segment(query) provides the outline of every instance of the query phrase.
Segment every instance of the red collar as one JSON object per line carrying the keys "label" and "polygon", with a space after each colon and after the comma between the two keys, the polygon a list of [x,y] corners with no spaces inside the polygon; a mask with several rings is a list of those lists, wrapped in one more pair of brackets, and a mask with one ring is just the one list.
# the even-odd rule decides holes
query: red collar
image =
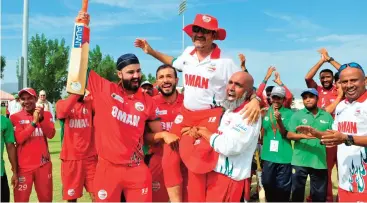
{"label": "red collar", "polygon": [[[163,98],[165,97],[161,94],[154,96],[155,101],[160,104],[162,104],[169,103]],[[172,103],[182,103],[184,98],[185,97],[176,90],[177,95],[176,100]]]}
{"label": "red collar", "polygon": [[143,93],[143,89],[140,87],[137,91],[137,92],[131,95],[128,95],[124,89],[122,88],[121,84],[118,85],[120,85],[119,87],[121,91],[123,97],[125,97],[129,99],[142,99],[148,95],[144,92]]}
{"label": "red collar", "polygon": [[334,85],[331,86],[333,87],[329,90],[325,89],[322,85],[321,87],[323,92],[324,91],[329,92],[336,91],[336,86]]}
{"label": "red collar", "polygon": [[[214,43],[213,43],[215,46],[211,54],[210,55],[210,59],[219,59],[220,57],[221,51],[219,47]],[[196,52],[196,48],[195,48],[189,53],[192,55],[194,55]]]}
{"label": "red collar", "polygon": [[[356,102],[361,103],[365,102],[367,98],[367,89],[356,101],[355,99]],[[350,103],[346,97],[345,102],[346,103]]]}
{"label": "red collar", "polygon": [[233,112],[236,113],[240,111],[244,108],[244,106],[248,104],[250,101],[246,100],[247,101],[243,101],[245,102],[239,106],[235,109],[234,110]]}

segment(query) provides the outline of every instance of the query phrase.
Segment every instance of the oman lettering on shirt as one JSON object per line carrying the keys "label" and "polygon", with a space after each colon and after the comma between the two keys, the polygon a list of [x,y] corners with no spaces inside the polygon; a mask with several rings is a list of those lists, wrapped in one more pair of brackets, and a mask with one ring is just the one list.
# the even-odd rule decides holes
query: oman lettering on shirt
{"label": "oman lettering on shirt", "polygon": [[83,118],[85,119],[70,119],[69,123],[69,127],[72,128],[85,128],[90,127],[89,122],[87,118]]}
{"label": "oman lettering on shirt", "polygon": [[173,66],[178,70],[183,72],[184,82],[183,82],[185,91],[184,106],[190,110],[200,110],[209,109],[220,105],[225,98],[225,88],[228,81],[232,74],[242,70],[237,66],[235,65],[232,59],[224,57],[217,45],[215,47],[211,54],[206,58],[200,62],[197,56],[195,47],[191,46],[186,48],[182,55],[177,58],[173,61]]}
{"label": "oman lettering on shirt", "polygon": [[93,96],[94,118],[94,130],[96,138],[96,145],[98,156],[115,164],[132,165],[138,165],[144,156],[142,151],[143,137],[146,122],[149,121],[158,119],[155,112],[156,107],[151,97],[143,92],[141,88],[134,95],[127,95],[126,93],[119,84],[113,83],[99,76],[98,74],[91,70],[88,77],[88,89]]}
{"label": "oman lettering on shirt", "polygon": [[[338,145],[337,158],[338,156],[339,187],[347,191],[358,193],[367,193],[367,148],[358,146],[346,146],[345,143]],[[367,92],[356,101],[352,103],[350,103],[346,100],[339,103],[336,109],[336,114],[333,126],[333,130],[336,130],[344,134],[356,136],[367,136]]]}

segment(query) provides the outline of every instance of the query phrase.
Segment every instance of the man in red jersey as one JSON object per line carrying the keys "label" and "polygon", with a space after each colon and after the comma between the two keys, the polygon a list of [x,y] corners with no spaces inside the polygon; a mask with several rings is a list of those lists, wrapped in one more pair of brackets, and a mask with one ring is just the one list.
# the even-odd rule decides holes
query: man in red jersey
{"label": "man in red jersey", "polygon": [[[161,119],[162,129],[166,131],[170,130],[174,121],[182,106],[183,102],[183,95],[178,93],[176,89],[177,84],[179,79],[177,75],[176,69],[171,66],[166,64],[158,67],[156,72],[156,76],[158,87],[159,92],[162,93],[153,97],[157,106],[156,113]],[[153,155],[150,161],[149,167],[151,171],[153,181],[152,185],[153,193],[153,202],[168,202],[169,200],[168,194],[165,185],[162,166],[163,147],[160,142],[152,147],[152,151]]]}
{"label": "man in red jersey", "polygon": [[56,105],[57,118],[64,123],[64,133],[61,153],[60,154],[60,159],[62,160],[61,167],[61,176],[63,188],[63,199],[70,202],[74,202],[83,195],[83,186],[85,186],[87,192],[89,192],[92,199],[94,202],[93,189],[93,183],[97,161],[97,153],[95,147],[95,143],[92,122],[92,111],[91,98],[90,94],[85,97],[74,95],[70,95],[67,99],[58,101]]}
{"label": "man in red jersey", "polygon": [[[152,202],[152,179],[151,174],[148,168],[143,162],[144,156],[142,148],[144,140],[150,143],[157,143],[162,141],[173,146],[177,147],[178,136],[166,132],[162,132],[160,121],[155,112],[156,108],[153,99],[140,88],[142,74],[138,58],[133,54],[124,54],[118,58],[116,65],[117,70],[117,74],[120,79],[118,84],[108,81],[100,76],[92,70],[89,70],[87,77],[87,88],[93,96],[94,120],[94,131],[96,138],[96,147],[99,160],[97,165],[95,177],[93,185],[96,196],[96,201],[118,202],[123,192],[127,202]],[[89,14],[80,12],[76,20],[78,22],[84,21],[89,22]],[[143,137],[146,124],[152,133],[147,133]]]}
{"label": "man in red jersey", "polygon": [[18,94],[24,106],[23,110],[10,116],[10,119],[15,129],[15,137],[17,145],[18,164],[19,168],[18,173],[18,187],[14,189],[14,202],[28,202],[32,189],[33,183],[34,183],[39,202],[51,202],[53,197],[52,168],[48,146],[47,138],[52,139],[55,134],[55,130],[52,116],[50,112],[44,111],[42,107],[36,107],[37,95],[35,91],[31,88],[23,88]]}

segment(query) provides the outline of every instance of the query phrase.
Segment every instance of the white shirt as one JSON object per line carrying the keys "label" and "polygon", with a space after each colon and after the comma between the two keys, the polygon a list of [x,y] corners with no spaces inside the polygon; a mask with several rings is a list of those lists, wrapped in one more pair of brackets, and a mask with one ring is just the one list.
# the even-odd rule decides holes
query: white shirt
{"label": "white shirt", "polygon": [[[347,191],[358,193],[367,193],[367,148],[358,146],[347,146],[344,144],[339,144],[337,151],[338,170],[339,180],[339,187]],[[367,92],[357,100],[351,103],[347,101],[343,101],[339,103],[335,111],[335,118],[332,129],[348,135],[359,136],[367,136]]]}
{"label": "white shirt", "polygon": [[191,46],[186,48],[182,55],[173,61],[173,66],[178,70],[183,72],[184,82],[184,107],[190,110],[200,110],[209,109],[220,104],[224,100],[226,95],[225,90],[226,85],[234,72],[242,71],[239,67],[235,65],[232,59],[223,57],[220,50],[217,45],[216,47],[209,56],[200,62],[196,54],[195,47]]}
{"label": "white shirt", "polygon": [[219,133],[213,134],[210,139],[210,144],[215,151],[219,153],[219,158],[214,171],[225,175],[236,181],[243,180],[250,177],[253,157],[257,144],[261,126],[261,117],[258,121],[251,125],[246,124],[247,118],[245,121],[239,113],[231,112],[227,110],[224,114],[218,129]]}
{"label": "white shirt", "polygon": [[11,115],[21,111],[22,109],[21,103],[16,101],[15,99],[11,101],[8,104],[8,110],[10,114]]}

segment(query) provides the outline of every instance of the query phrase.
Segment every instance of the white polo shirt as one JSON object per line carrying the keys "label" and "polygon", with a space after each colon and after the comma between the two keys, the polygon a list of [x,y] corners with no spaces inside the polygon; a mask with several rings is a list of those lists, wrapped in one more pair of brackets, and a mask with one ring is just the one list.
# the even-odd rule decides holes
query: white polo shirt
{"label": "white polo shirt", "polygon": [[261,127],[261,116],[254,124],[250,125],[246,124],[248,119],[244,120],[238,112],[232,112],[227,109],[222,118],[218,130],[219,132],[211,136],[210,143],[214,150],[219,153],[218,161],[214,171],[225,175],[236,181],[243,180],[250,177],[253,157],[257,145]]}
{"label": "white polo shirt", "polygon": [[[347,146],[344,144],[339,144],[337,151],[338,170],[339,180],[339,187],[347,191],[358,193],[367,193],[367,148],[358,146]],[[350,103],[346,100],[339,103],[335,111],[335,118],[332,129],[348,135],[359,136],[367,136],[367,91],[356,101]]]}
{"label": "white polo shirt", "polygon": [[225,99],[226,95],[225,89],[228,82],[233,73],[241,71],[239,67],[235,65],[232,59],[223,57],[220,50],[217,45],[209,56],[200,62],[197,57],[196,50],[194,46],[187,47],[181,56],[180,56],[173,61],[173,66],[178,70],[183,72],[184,82],[184,107],[190,110],[200,110],[209,109],[220,104]]}

